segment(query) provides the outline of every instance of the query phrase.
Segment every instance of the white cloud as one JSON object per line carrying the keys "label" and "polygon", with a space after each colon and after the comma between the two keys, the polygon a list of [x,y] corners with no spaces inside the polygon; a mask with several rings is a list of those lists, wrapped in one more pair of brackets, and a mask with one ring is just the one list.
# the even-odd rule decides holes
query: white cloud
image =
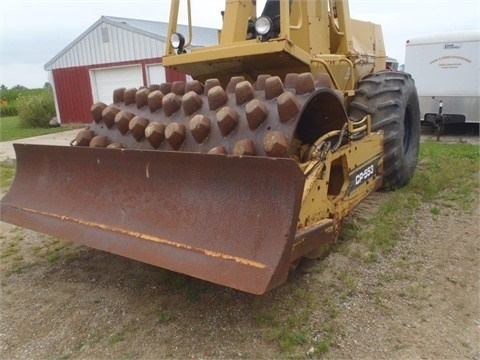
{"label": "white cloud", "polygon": [[[168,21],[170,0],[122,0],[118,1],[110,0],[1,0],[0,5],[0,27],[1,46],[0,50],[2,71],[0,82],[10,87],[19,84],[29,87],[43,86],[47,75],[42,66],[86,30],[103,15],[115,16],[160,21]],[[405,43],[408,38],[425,34],[450,30],[480,28],[480,0],[435,1],[431,0],[350,0],[350,11],[352,18],[374,22],[382,25],[387,52],[389,56],[403,62]],[[221,26],[220,12],[225,0],[192,0],[194,25],[213,27],[217,28]],[[263,4],[265,0],[257,2]]]}

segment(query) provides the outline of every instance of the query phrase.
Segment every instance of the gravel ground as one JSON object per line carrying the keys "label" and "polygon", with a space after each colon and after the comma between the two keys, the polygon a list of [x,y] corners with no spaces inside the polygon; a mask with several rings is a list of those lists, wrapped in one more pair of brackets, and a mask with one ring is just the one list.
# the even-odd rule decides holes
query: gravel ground
{"label": "gravel ground", "polygon": [[[471,212],[453,206],[434,211],[432,203],[424,203],[392,252],[374,262],[367,262],[337,250],[323,261],[316,263],[310,273],[293,272],[288,283],[261,298],[182,276],[117,256],[68,243],[0,222],[0,298],[0,359],[198,359],[263,358],[276,359],[286,357],[274,326],[289,326],[289,321],[272,318],[269,314],[288,317],[305,328],[309,336],[298,348],[297,357],[335,359],[480,359],[480,255],[479,200],[477,195]],[[371,216],[389,193],[375,193],[351,214],[360,224]],[[350,239],[345,246],[351,253],[359,249],[355,239]],[[322,339],[330,339],[323,352],[316,351]],[[451,139],[445,136],[441,141],[460,141],[458,136]]]}

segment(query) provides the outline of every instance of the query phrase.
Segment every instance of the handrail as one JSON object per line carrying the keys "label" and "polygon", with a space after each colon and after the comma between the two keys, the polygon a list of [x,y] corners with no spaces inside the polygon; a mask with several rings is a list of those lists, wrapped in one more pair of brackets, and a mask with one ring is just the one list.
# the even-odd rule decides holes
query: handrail
{"label": "handrail", "polygon": [[[311,62],[315,62],[320,64],[324,67],[331,79],[334,85],[334,86],[337,90],[341,90],[337,82],[336,81],[334,76],[330,70],[330,69],[328,65],[323,59],[317,58],[313,58],[312,57]],[[354,66],[350,59],[346,58],[341,58],[337,60],[340,62],[346,62],[349,67],[350,71],[350,74],[347,83],[347,88],[349,89],[353,89],[354,83],[353,84],[354,72]],[[351,86],[349,88],[348,86],[351,82]]]}
{"label": "handrail", "polygon": [[289,29],[293,30],[297,30],[301,29],[301,28],[303,24],[303,20],[302,5],[300,1],[299,1],[295,3],[298,4],[299,10],[299,20],[297,24],[295,25],[291,25],[290,24]]}
{"label": "handrail", "polygon": [[191,44],[192,40],[192,30],[191,11],[191,4],[190,0],[187,0],[187,7],[188,25],[188,39],[183,47],[186,48]]}
{"label": "handrail", "polygon": [[168,27],[165,55],[170,55],[174,54],[174,50],[171,44],[170,39],[172,33],[176,32],[177,22],[178,19],[179,3],[180,0],[172,0],[170,9],[170,13]]}
{"label": "handrail", "polygon": [[[178,21],[178,17],[180,5],[180,0],[173,0],[171,3],[170,13],[167,36],[166,47],[165,55],[172,55],[175,53],[170,41],[170,37],[172,33],[177,32]],[[188,29],[188,38],[185,44],[184,43],[184,48],[188,47],[192,41],[192,30],[191,9],[191,5],[190,0],[187,0]]]}
{"label": "handrail", "polygon": [[331,13],[327,16],[329,17],[330,28],[333,29],[333,30],[336,35],[343,36],[344,34],[344,32],[339,31],[337,24],[336,24],[334,19]]}
{"label": "handrail", "polygon": [[285,33],[284,34],[285,38],[290,38],[290,21],[289,12],[290,14],[289,2],[287,1],[280,1],[280,31]]}
{"label": "handrail", "polygon": [[[340,57],[339,62],[346,62],[350,69],[350,74],[349,78],[347,82],[347,89],[353,89],[354,87],[354,81],[353,83],[354,75],[354,66],[351,60],[347,58],[341,58]],[[348,86],[351,81],[351,85],[349,88]]]}
{"label": "handrail", "polygon": [[315,62],[320,64],[324,66],[324,67],[331,79],[335,88],[338,90],[341,90],[332,73],[327,63],[322,59],[317,58],[313,58],[312,57],[311,62]]}

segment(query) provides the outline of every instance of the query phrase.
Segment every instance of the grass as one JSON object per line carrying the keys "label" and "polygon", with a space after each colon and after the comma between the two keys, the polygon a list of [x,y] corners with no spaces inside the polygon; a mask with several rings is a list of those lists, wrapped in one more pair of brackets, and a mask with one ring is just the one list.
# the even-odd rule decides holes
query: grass
{"label": "grass", "polygon": [[355,279],[351,273],[344,269],[343,271],[342,269],[338,275],[338,278],[344,285],[348,290],[349,293],[353,293],[356,289],[357,287],[357,283]]}
{"label": "grass", "polygon": [[475,202],[471,200],[476,198],[479,181],[480,163],[480,154],[478,145],[464,144],[444,144],[432,141],[428,141],[421,144],[419,162],[415,173],[408,185],[390,193],[387,200],[373,217],[365,222],[359,223],[353,218],[349,218],[345,223],[340,238],[339,247],[343,254],[349,254],[348,245],[342,246],[342,242],[352,238],[356,238],[369,249],[363,255],[365,260],[374,262],[381,256],[389,253],[396,245],[402,235],[402,231],[408,226],[422,202],[433,202],[432,216],[437,216],[442,212],[442,208],[446,208],[454,206],[469,212]]}
{"label": "grass", "polygon": [[[408,187],[404,190],[410,191],[417,195],[421,201],[431,201],[439,205],[455,204],[466,210],[470,209],[473,203],[472,199],[479,184],[480,157],[479,146],[468,144],[463,144],[447,145],[436,142],[427,142],[421,145],[420,152],[421,159],[416,173]],[[440,208],[434,211],[439,212]]]}
{"label": "grass", "polygon": [[0,142],[14,140],[42,135],[61,132],[74,129],[72,128],[74,127],[66,126],[51,128],[26,128],[20,127],[19,122],[18,116],[14,116],[10,117],[0,117]]}
{"label": "grass", "polygon": [[0,252],[0,259],[8,258],[9,257],[18,254],[18,253],[20,250],[16,241],[12,240],[12,241],[4,245]]}
{"label": "grass", "polygon": [[175,319],[175,314],[174,316],[173,312],[164,310],[158,310],[156,313],[156,319],[158,324],[161,324],[169,322]]}
{"label": "grass", "polygon": [[12,182],[14,177],[15,171],[15,163],[14,161],[6,160],[8,161],[4,161],[0,162],[0,184],[1,190],[2,192],[6,192],[11,185]]}
{"label": "grass", "polygon": [[27,237],[25,229],[18,227],[14,227],[9,230],[7,235],[7,229],[0,237],[0,264],[6,269],[5,274],[8,276],[14,274],[20,274],[29,269],[39,266],[43,261],[53,265],[60,260],[65,261],[70,261],[76,259],[78,255],[77,247],[58,238],[37,233],[36,238],[38,245],[33,245],[28,242],[25,244]]}
{"label": "grass", "polygon": [[124,341],[124,334],[122,333],[117,333],[113,335],[109,338],[109,343],[112,345],[114,345],[122,341]]}
{"label": "grass", "polygon": [[252,314],[256,314],[257,325],[265,330],[267,338],[277,344],[285,358],[300,358],[304,353],[305,348],[314,341],[308,325],[310,317],[314,311],[319,305],[319,299],[315,293],[308,289],[299,288],[290,282],[287,286],[278,289],[276,298],[282,299],[281,301],[271,300],[268,296],[256,299],[253,305]]}

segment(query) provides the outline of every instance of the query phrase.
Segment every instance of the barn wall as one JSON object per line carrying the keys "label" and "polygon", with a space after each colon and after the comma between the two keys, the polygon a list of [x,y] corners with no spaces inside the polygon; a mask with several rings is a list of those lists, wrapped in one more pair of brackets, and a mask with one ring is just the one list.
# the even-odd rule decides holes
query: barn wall
{"label": "barn wall", "polygon": [[88,66],[81,67],[58,69],[53,69],[53,75],[57,101],[60,114],[57,114],[63,123],[91,123],[90,107],[93,101],[90,83]]}
{"label": "barn wall", "polygon": [[[147,85],[146,65],[151,64],[157,64],[161,63],[161,58],[154,58],[152,59],[146,59],[139,61],[129,61],[86,66],[82,66],[52,70],[54,81],[58,107],[60,114],[56,114],[60,117],[62,123],[90,123],[92,120],[90,112],[91,105],[93,104],[92,85],[90,81],[90,70],[95,69],[142,64],[143,83],[137,86]],[[168,82],[180,81],[185,80],[185,74],[174,71],[166,68],[166,78]]]}
{"label": "barn wall", "polygon": [[174,70],[166,69],[166,76],[167,82],[184,81],[185,81],[186,77],[185,74]]}

